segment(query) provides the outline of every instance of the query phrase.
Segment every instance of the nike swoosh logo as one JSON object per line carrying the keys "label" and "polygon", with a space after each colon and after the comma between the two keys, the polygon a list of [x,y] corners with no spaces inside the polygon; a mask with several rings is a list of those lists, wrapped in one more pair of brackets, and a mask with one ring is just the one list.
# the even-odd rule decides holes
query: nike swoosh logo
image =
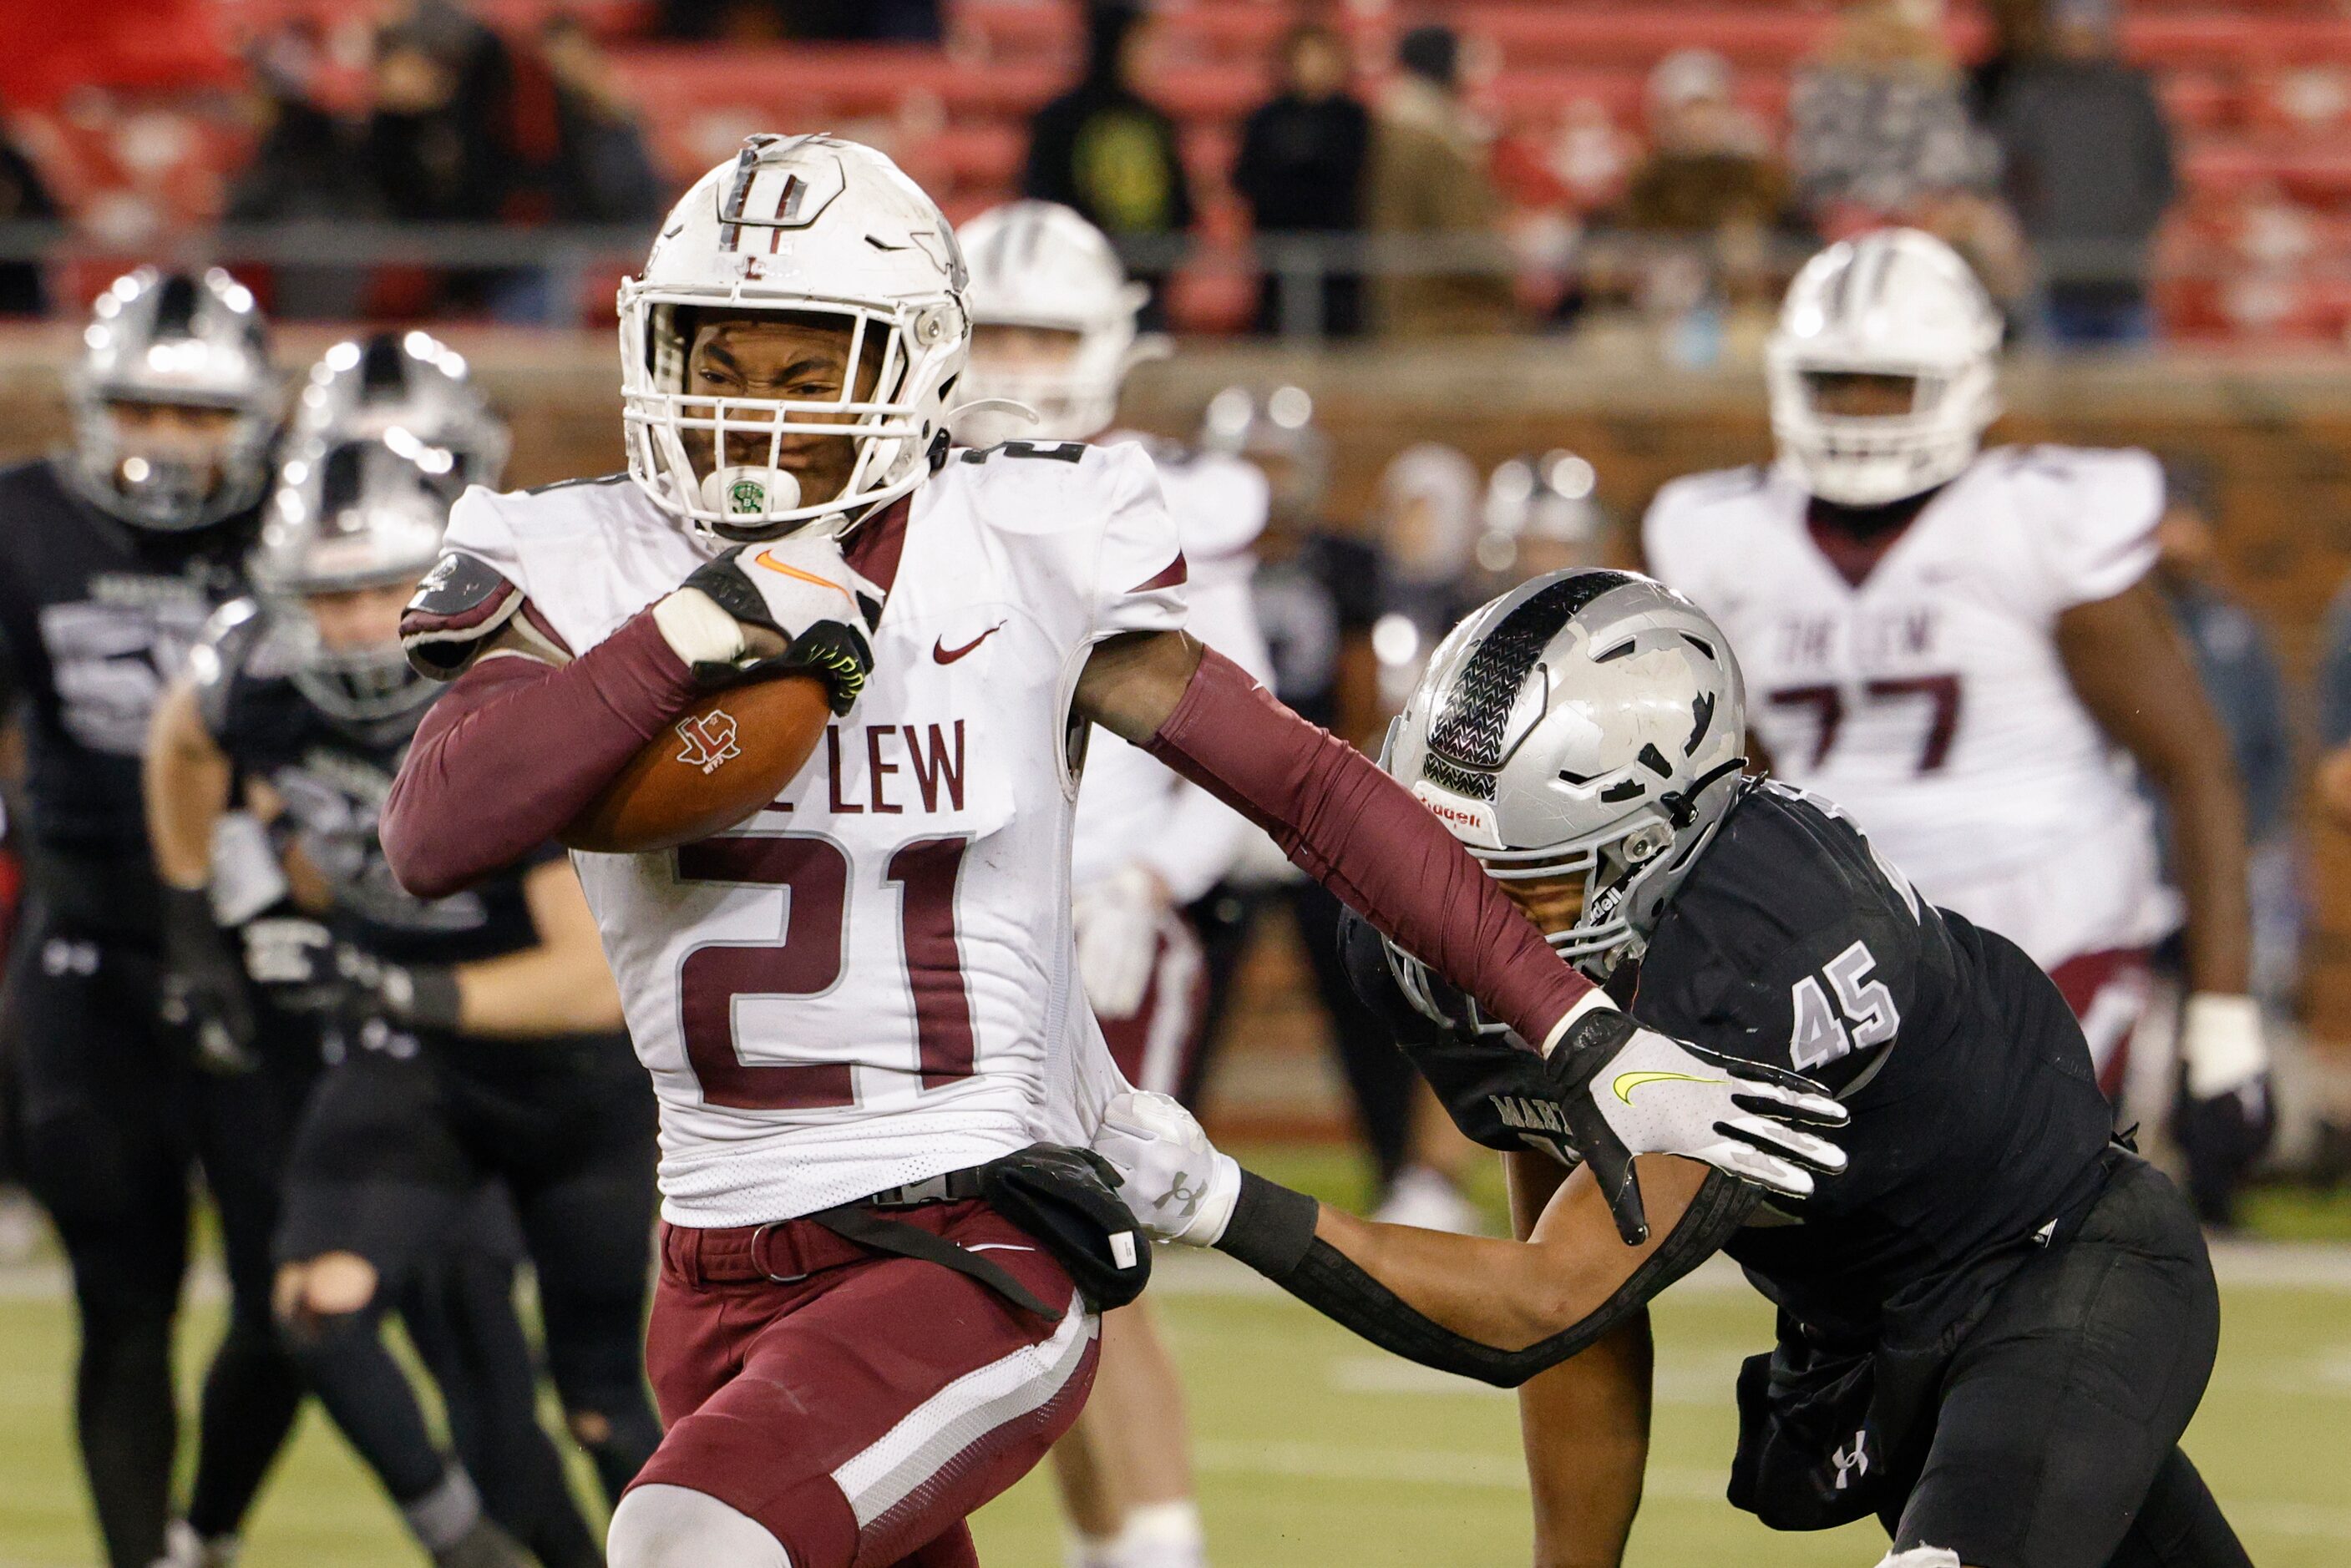
{"label": "nike swoosh logo", "polygon": [[752,558],[755,565],[789,577],[841,593],[854,601],[854,597],[839,584],[775,559],[769,551],[764,549]]}
{"label": "nike swoosh logo", "polygon": [[1726,1080],[1672,1072],[1632,1072],[1619,1075],[1611,1085],[1612,1090],[1622,1102],[1630,1106],[1633,1092],[1646,1085],[1658,1082],[1678,1081],[1700,1084],[1720,1084]]}
{"label": "nike swoosh logo", "polygon": [[946,648],[943,639],[935,641],[934,656],[935,662],[941,665],[952,664],[968,655],[1007,623],[999,622],[961,647],[951,650]]}

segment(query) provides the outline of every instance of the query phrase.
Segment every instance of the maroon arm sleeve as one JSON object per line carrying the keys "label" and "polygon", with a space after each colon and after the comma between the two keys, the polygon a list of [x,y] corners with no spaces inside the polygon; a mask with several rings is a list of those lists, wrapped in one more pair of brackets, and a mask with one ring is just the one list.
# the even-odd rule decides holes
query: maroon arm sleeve
{"label": "maroon arm sleeve", "polygon": [[1537,1048],[1592,985],[1551,950],[1541,935],[1444,826],[1412,795],[1362,753],[1287,709],[1238,666],[1209,649],[1176,706],[1145,749],[1155,757],[1265,828],[1293,861],[1353,909]]}
{"label": "maroon arm sleeve", "polygon": [[524,657],[486,657],[475,663],[427,711],[386,801],[379,830],[387,862],[402,886],[419,898],[442,898],[518,860],[562,830],[649,739],[700,695],[691,676],[645,611],[568,665],[558,668]]}

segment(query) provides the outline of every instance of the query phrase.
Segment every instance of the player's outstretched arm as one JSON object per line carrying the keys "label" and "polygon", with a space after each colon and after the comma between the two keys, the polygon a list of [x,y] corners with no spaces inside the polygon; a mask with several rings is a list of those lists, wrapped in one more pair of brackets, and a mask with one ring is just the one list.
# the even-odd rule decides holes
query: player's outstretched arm
{"label": "player's outstretched arm", "polygon": [[1530,1241],[1524,1242],[1437,1232],[1363,1220],[1249,1173],[1213,1148],[1187,1112],[1167,1096],[1129,1092],[1113,1100],[1092,1146],[1121,1173],[1121,1194],[1144,1228],[1161,1240],[1218,1247],[1366,1339],[1411,1360],[1499,1386],[1515,1386],[1586,1348],[1637,1314],[1648,1300],[1719,1248],[1753,1209],[1758,1193],[1702,1164],[1667,1156],[1646,1158],[1641,1172],[1657,1223],[1641,1244],[1624,1245],[1609,1201],[1587,1169],[1578,1169],[1552,1199]]}
{"label": "player's outstretched arm", "polygon": [[[1806,1168],[1838,1170],[1844,1157],[1832,1147],[1782,1122],[1842,1123],[1843,1108],[1794,1075],[1712,1057],[1636,1026],[1550,949],[1541,933],[1428,810],[1363,753],[1290,711],[1237,665],[1178,631],[1155,631],[1110,639],[1094,652],[1076,688],[1075,711],[1144,749],[1260,825],[1303,870],[1541,1051],[1626,1241],[1647,1234],[1630,1156],[1651,1151],[1687,1154],[1793,1195],[1811,1190]],[[1633,1100],[1608,1093],[1613,1066],[1699,1091]]]}
{"label": "player's outstretched arm", "polygon": [[183,680],[169,689],[157,704],[150,724],[142,782],[150,840],[158,872],[167,887],[187,889],[204,888],[210,872],[213,827],[230,806],[234,768],[204,723],[194,686]]}

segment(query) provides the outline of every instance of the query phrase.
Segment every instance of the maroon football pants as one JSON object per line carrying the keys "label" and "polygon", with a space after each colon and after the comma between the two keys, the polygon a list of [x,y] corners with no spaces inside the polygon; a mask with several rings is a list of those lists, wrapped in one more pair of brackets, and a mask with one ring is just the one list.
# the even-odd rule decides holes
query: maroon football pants
{"label": "maroon football pants", "polygon": [[730,1231],[664,1227],[662,1264],[647,1340],[647,1366],[667,1435],[634,1483],[674,1485],[712,1496],[761,1523],[785,1545],[794,1568],[958,1568],[977,1562],[964,1519],[1035,1465],[1076,1417],[1093,1379],[1097,1326],[1063,1269],[1027,1234],[978,1201],[893,1211],[888,1217],[936,1232],[994,1261],[1057,1313],[1050,1321],[1019,1309],[982,1282],[936,1263],[869,1252],[807,1220]]}

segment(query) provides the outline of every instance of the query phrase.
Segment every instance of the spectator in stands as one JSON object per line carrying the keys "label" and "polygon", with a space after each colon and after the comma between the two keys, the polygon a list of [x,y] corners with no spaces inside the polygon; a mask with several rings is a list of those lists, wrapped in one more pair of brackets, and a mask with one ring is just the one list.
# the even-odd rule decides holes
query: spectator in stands
{"label": "spectator in stands", "polygon": [[1798,197],[1832,237],[1909,216],[1924,200],[1944,192],[1988,191],[1997,171],[1997,150],[1975,129],[1967,112],[1962,78],[1938,31],[1920,21],[1905,0],[1862,0],[1846,10],[1823,50],[1798,70],[1791,104],[1790,161]]}
{"label": "spectator in stands", "polygon": [[[1022,186],[1023,195],[1070,205],[1117,241],[1171,242],[1191,228],[1194,209],[1173,120],[1140,93],[1157,26],[1148,11],[1132,0],[1099,0],[1088,7],[1088,56],[1084,75],[1072,88],[1043,106],[1033,121]],[[1154,286],[1144,325],[1155,326],[1167,266],[1159,255],[1129,259],[1134,275]]]}
{"label": "spectator in stands", "polygon": [[[1448,27],[1425,25],[1406,32],[1398,45],[1396,75],[1381,101],[1375,121],[1366,198],[1370,232],[1384,236],[1419,235],[1439,240],[1492,238],[1499,256],[1501,202],[1489,171],[1487,139],[1461,99],[1459,39]],[[1516,325],[1511,278],[1502,270],[1457,273],[1382,274],[1374,284],[1376,325],[1383,335],[1429,337],[1501,332]]]}
{"label": "spectator in stands", "polygon": [[787,40],[938,43],[943,34],[939,0],[662,0],[656,9],[655,32],[664,38],[764,44]]}
{"label": "spectator in stands", "polygon": [[2043,321],[2052,337],[2065,343],[2137,343],[2152,334],[2147,277],[2151,237],[2177,192],[2170,133],[2149,76],[2117,57],[2112,0],[2054,0],[2049,52],[2010,69],[1994,107],[1994,123],[2006,157],[2009,196],[2036,251],[2045,282]]}
{"label": "spectator in stands", "polygon": [[[1343,39],[1329,25],[1311,21],[1290,29],[1280,52],[1280,90],[1246,120],[1232,181],[1259,234],[1348,234],[1362,228],[1364,183],[1371,134],[1369,112],[1348,90],[1351,63]],[[1361,278],[1351,273],[1332,272],[1322,279],[1321,327],[1328,337],[1355,337],[1362,326]],[[1270,273],[1261,285],[1256,327],[1262,333],[1279,332],[1284,317],[1286,279]]]}
{"label": "spectator in stands", "polygon": [[[380,220],[387,215],[387,202],[367,167],[362,130],[316,100],[312,89],[324,46],[314,26],[298,22],[263,40],[253,52],[252,117],[261,129],[254,154],[230,182],[225,218],[240,223]],[[371,273],[366,267],[282,265],[272,269],[272,314],[282,319],[347,320],[365,313]]]}
{"label": "spectator in stands", "polygon": [[[0,223],[41,222],[56,218],[59,213],[32,161],[0,132]],[[37,261],[0,263],[0,316],[39,316],[46,307],[41,269]]]}
{"label": "spectator in stands", "polygon": [[560,12],[545,22],[540,37],[542,56],[555,87],[559,151],[552,174],[551,210],[556,220],[573,223],[624,223],[653,220],[664,211],[665,194],[632,106],[618,91],[603,53],[576,17]]}
{"label": "spectator in stands", "polygon": [[510,138],[514,67],[510,54],[496,36],[442,0],[423,0],[379,31],[373,65],[374,109],[368,126],[369,159],[376,182],[398,218],[438,222],[494,222],[500,216],[512,172]]}
{"label": "spectator in stands", "polygon": [[1700,244],[1724,296],[1733,300],[1763,301],[1777,296],[1776,280],[1770,268],[1770,237],[1790,225],[1790,187],[1761,129],[1732,100],[1732,69],[1723,56],[1708,49],[1684,49],[1667,57],[1650,73],[1646,91],[1652,149],[1632,175],[1620,216],[1620,227],[1633,234]]}

